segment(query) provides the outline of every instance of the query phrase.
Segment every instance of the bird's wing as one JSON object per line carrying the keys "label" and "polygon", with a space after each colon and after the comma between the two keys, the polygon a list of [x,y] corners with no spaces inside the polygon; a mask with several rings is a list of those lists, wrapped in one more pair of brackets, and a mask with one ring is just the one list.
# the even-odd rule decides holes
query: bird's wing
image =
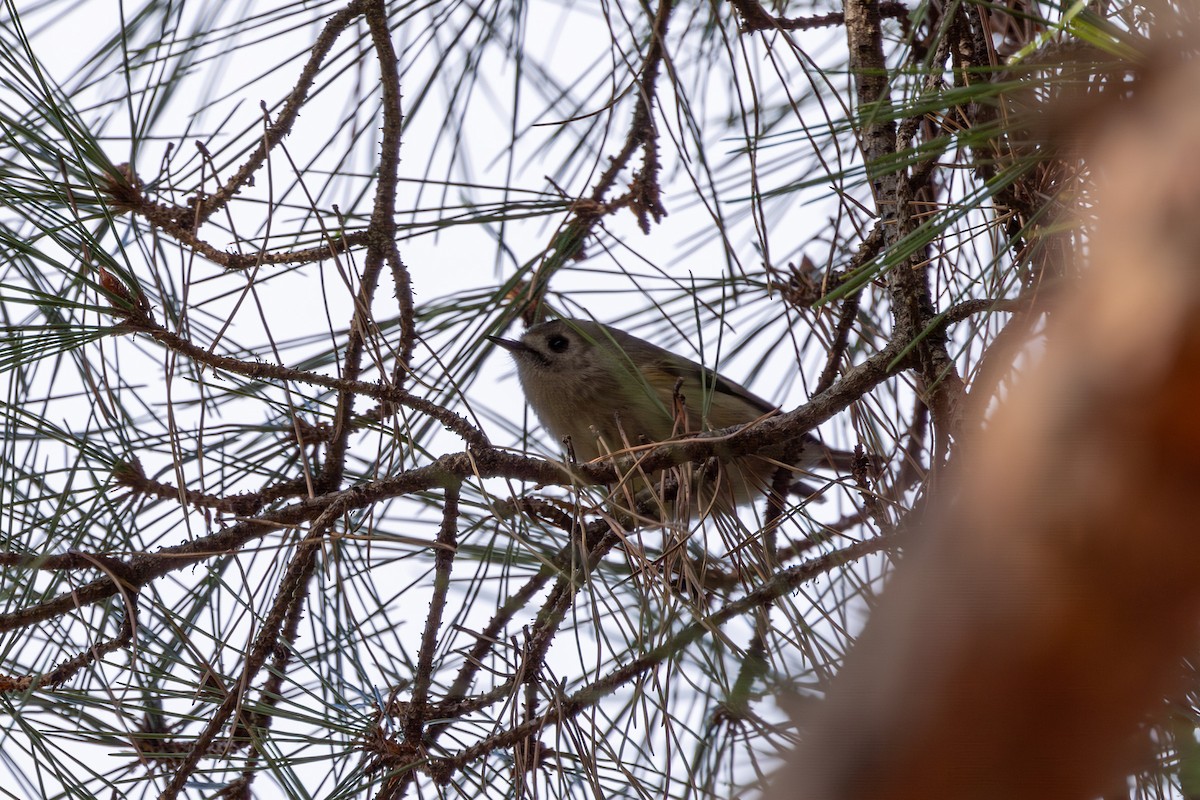
{"label": "bird's wing", "polygon": [[774,406],[739,384],[725,378],[714,371],[681,357],[669,353],[670,357],[655,362],[654,369],[664,377],[655,383],[665,387],[663,402],[670,409],[675,385],[679,383],[689,414],[689,427],[693,432],[703,429],[704,425],[717,429],[745,423],[774,410]]}
{"label": "bird's wing", "polygon": [[762,414],[771,412],[776,406],[768,402],[741,385],[724,377],[715,371],[677,355],[668,353],[669,358],[657,363],[656,367],[667,373],[685,381],[685,385],[699,387],[704,391],[711,392],[716,402],[723,396],[734,398]]}
{"label": "bird's wing", "polygon": [[[628,353],[637,353],[641,376],[666,413],[671,414],[677,380],[682,380],[681,390],[688,404],[691,428],[699,431],[700,414],[706,415],[711,426],[720,428],[751,421],[756,417],[772,412],[776,407],[743,386],[722,376],[711,369],[617,329],[593,323],[583,329],[593,336],[606,338]],[[633,363],[630,359],[627,365],[633,373]]]}

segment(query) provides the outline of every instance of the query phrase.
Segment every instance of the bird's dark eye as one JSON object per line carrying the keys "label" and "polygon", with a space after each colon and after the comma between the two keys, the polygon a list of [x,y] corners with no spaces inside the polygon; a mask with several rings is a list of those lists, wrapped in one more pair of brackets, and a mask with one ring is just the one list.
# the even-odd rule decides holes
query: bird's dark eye
{"label": "bird's dark eye", "polygon": [[547,341],[547,345],[553,352],[560,353],[566,351],[569,345],[568,339],[564,336],[555,334],[549,337]]}

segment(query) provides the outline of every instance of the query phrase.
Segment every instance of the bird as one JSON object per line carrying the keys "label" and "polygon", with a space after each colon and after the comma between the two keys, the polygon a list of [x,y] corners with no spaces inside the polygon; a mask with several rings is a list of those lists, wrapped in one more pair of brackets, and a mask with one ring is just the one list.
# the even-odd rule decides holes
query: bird
{"label": "bird", "polygon": [[[511,354],[526,399],[546,429],[570,448],[577,460],[591,461],[646,444],[677,440],[697,433],[751,423],[775,413],[778,408],[745,387],[700,364],[623,331],[592,320],[562,318],[530,326],[517,341],[492,335],[485,338]],[[690,503],[705,514],[716,508],[726,512],[766,495],[779,468],[826,468],[846,475],[854,470],[856,453],[830,448],[808,432],[753,453],[724,459],[718,454],[716,475],[694,476]],[[638,476],[632,484],[642,491],[662,476]]]}

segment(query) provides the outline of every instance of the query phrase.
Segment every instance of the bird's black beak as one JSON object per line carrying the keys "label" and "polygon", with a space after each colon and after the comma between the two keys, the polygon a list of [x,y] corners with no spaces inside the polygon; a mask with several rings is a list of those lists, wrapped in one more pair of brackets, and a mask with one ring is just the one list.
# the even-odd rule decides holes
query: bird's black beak
{"label": "bird's black beak", "polygon": [[526,352],[529,348],[520,341],[507,339],[495,336],[487,335],[484,338],[514,354]]}

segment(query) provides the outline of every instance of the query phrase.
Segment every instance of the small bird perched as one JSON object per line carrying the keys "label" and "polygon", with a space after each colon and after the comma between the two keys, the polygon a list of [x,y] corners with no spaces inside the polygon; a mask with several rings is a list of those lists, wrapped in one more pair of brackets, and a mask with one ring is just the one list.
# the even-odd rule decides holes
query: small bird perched
{"label": "small bird perched", "polygon": [[[512,353],[525,396],[544,426],[556,437],[569,440],[577,459],[586,461],[648,443],[659,443],[699,432],[746,424],[772,414],[777,408],[740,385],[699,364],[615,328],[587,320],[559,319],[532,326],[519,341],[490,336],[486,338]],[[808,468],[818,467],[849,473],[856,455],[829,448],[807,432],[797,440],[783,441],[759,452],[722,461],[717,475],[703,481],[694,498],[703,516],[713,505],[725,511],[766,494],[779,467]],[[646,485],[645,481],[634,481],[638,488]]]}

